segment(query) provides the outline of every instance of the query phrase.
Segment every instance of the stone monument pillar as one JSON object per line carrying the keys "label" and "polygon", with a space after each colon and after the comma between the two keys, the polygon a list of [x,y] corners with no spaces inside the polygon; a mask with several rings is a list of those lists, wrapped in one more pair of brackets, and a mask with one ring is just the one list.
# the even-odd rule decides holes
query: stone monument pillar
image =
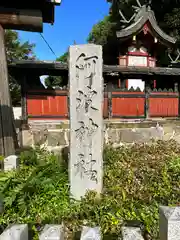
{"label": "stone monument pillar", "polygon": [[160,226],[160,240],[176,240],[180,239],[180,207],[174,207],[160,206],[159,211],[160,218],[159,222]]}
{"label": "stone monument pillar", "polygon": [[69,164],[70,188],[71,194],[74,199],[79,200],[84,196],[88,190],[96,191],[96,192],[101,194],[103,177],[103,161],[102,157],[103,153],[103,113],[102,109],[103,105],[103,89],[102,64],[102,47],[94,44],[89,44],[85,45],[75,45],[70,47],[69,52],[69,73],[70,95],[70,160]]}

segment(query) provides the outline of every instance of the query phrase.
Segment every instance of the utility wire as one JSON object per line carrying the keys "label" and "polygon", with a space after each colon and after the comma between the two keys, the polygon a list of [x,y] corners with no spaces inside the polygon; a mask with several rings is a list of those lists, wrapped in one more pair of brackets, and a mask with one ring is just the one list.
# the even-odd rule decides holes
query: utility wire
{"label": "utility wire", "polygon": [[50,50],[57,59],[58,57],[57,56],[50,45],[41,33],[40,34],[40,35]]}

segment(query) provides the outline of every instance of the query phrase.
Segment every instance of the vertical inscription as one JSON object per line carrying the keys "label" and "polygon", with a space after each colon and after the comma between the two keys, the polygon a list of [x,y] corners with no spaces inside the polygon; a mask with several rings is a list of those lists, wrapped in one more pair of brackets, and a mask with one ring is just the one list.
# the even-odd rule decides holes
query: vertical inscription
{"label": "vertical inscription", "polygon": [[93,84],[94,78],[96,74],[96,60],[98,60],[98,56],[86,57],[86,54],[82,53],[78,57],[76,61],[76,68],[77,84],[78,88],[76,90],[76,107],[77,115],[79,114],[77,121],[78,128],[75,129],[77,140],[79,140],[80,147],[78,151],[77,161],[78,162],[74,164],[74,168],[76,168],[76,175],[79,174],[80,179],[84,179],[85,175],[92,181],[97,181],[97,176],[95,176],[97,173],[95,169],[93,169],[93,165],[95,165],[97,160],[96,159],[92,160],[92,133],[96,131],[98,127],[98,125],[94,123],[92,118],[94,113],[89,110],[95,111],[99,111],[95,103],[94,98],[97,94],[97,90],[93,89]]}
{"label": "vertical inscription", "polygon": [[102,88],[103,84],[102,75],[102,50],[101,46],[93,45],[83,45],[70,47],[69,75],[70,79],[70,122],[71,130],[70,153],[70,163],[69,167],[71,187],[71,194],[77,199],[79,199],[85,195],[86,191],[90,190],[94,190],[100,193],[102,186],[102,113]]}
{"label": "vertical inscription", "polygon": [[[85,155],[81,153],[78,155],[78,159],[77,163],[74,164],[74,166],[76,170],[76,175],[79,175],[82,180],[87,176],[91,181],[95,181],[97,183],[98,179],[97,181],[97,171],[93,168],[96,163],[96,160],[93,160],[92,157],[92,153],[89,153],[87,157],[88,157],[88,161]],[[84,160],[86,159],[87,161]]]}

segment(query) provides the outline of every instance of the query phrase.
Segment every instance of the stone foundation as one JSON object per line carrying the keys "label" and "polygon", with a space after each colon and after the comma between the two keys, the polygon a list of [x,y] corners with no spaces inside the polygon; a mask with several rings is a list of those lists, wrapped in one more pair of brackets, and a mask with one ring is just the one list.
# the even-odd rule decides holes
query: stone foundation
{"label": "stone foundation", "polygon": [[[174,120],[169,121],[160,121],[132,122],[133,123],[125,122],[119,122],[121,123],[105,121],[104,124],[104,144],[111,144],[115,147],[121,146],[122,144],[143,143],[149,143],[153,140],[165,140],[165,141],[173,139],[180,143],[180,121]],[[70,136],[68,123],[48,123],[42,122],[40,123],[36,122],[32,122],[22,130],[21,139],[23,147],[33,147],[36,145],[40,145],[45,147],[49,150],[59,153],[65,147],[69,146]]]}

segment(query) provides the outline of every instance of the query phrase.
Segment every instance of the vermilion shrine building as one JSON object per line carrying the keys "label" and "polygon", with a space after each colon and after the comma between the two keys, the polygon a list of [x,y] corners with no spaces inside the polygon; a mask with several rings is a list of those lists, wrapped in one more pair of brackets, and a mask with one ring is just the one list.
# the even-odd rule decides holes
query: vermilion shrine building
{"label": "vermilion shrine building", "polygon": [[[176,49],[176,39],[168,35],[159,27],[157,22],[153,11],[148,6],[144,5],[145,6],[138,6],[137,9],[138,13],[134,17],[132,22],[131,22],[125,27],[116,33],[119,43],[119,65],[122,66],[150,67],[151,68],[157,67],[161,67],[162,63],[160,59],[167,51],[167,49],[172,50]],[[145,89],[145,83],[144,79],[128,79],[130,80],[120,79],[118,86],[124,88],[130,89],[139,87],[143,92]],[[174,88],[173,82],[167,83],[161,79],[158,79],[158,81],[151,79],[150,85],[152,89],[155,88]],[[120,10],[120,14],[124,23],[128,22]]]}
{"label": "vermilion shrine building", "polygon": [[[178,83],[180,73],[180,69],[175,67],[175,64],[179,58],[180,54],[177,48],[176,39],[166,34],[158,25],[153,12],[148,5],[141,6],[137,0],[136,13],[129,22],[120,11],[123,22],[127,24],[116,33],[117,37],[118,51],[115,62],[118,64],[114,65],[104,65],[103,73],[105,82],[104,99],[104,118],[141,118],[164,117],[180,117],[180,98]],[[45,89],[40,80],[40,75],[47,75],[66,76],[68,81],[68,64],[57,62],[29,61],[20,61],[9,66],[10,73],[16,77],[22,87],[22,103],[23,113],[22,117],[24,120],[31,119],[41,120],[44,119],[68,119],[69,115],[68,106],[68,88],[63,90],[57,89]]]}

